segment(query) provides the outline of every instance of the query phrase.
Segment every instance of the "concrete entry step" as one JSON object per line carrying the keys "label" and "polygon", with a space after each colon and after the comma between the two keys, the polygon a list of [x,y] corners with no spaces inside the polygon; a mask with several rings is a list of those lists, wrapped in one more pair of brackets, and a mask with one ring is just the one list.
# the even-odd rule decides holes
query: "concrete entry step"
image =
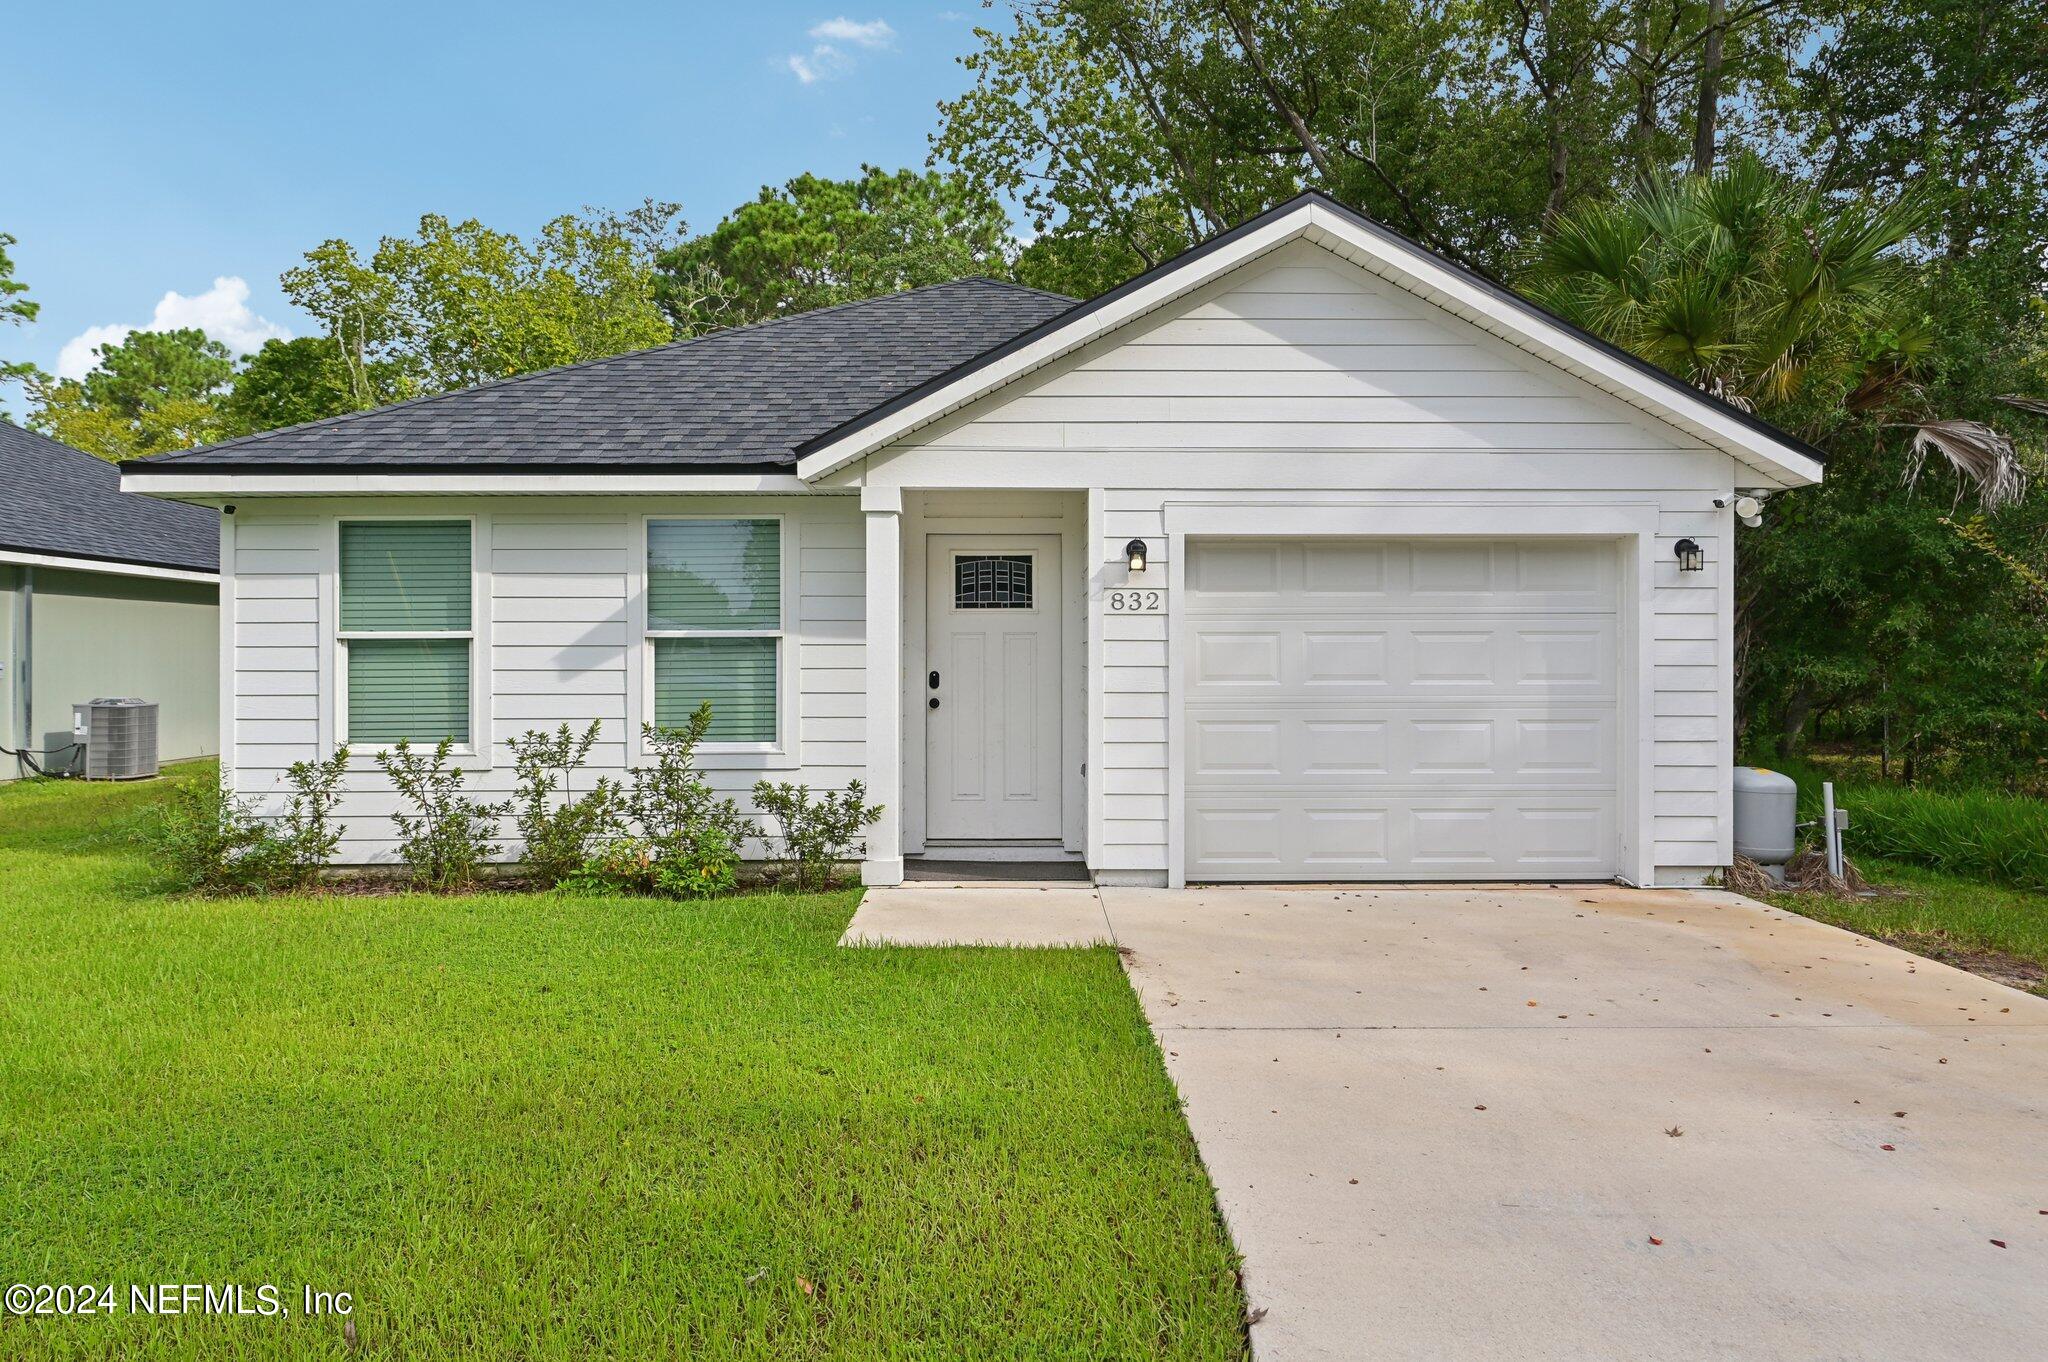
{"label": "concrete entry step", "polygon": [[1008,861],[905,858],[905,876],[906,882],[974,883],[1091,883],[1087,867],[1079,861]]}
{"label": "concrete entry step", "polygon": [[1085,946],[1114,943],[1098,892],[1092,885],[1056,884],[921,884],[868,889],[841,939],[840,945],[886,945]]}

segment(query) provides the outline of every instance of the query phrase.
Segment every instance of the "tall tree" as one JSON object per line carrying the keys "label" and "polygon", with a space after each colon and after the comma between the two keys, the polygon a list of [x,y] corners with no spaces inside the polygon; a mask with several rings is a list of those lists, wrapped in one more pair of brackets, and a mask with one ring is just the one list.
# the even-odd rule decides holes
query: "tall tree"
{"label": "tall tree", "polygon": [[[17,243],[17,239],[9,234],[0,232],[0,324],[19,326],[33,323],[39,311],[39,304],[25,297],[29,286],[15,278],[15,264],[7,249]],[[30,380],[40,377],[40,370],[32,363],[25,361],[10,361],[0,358],[0,383]],[[11,421],[11,417],[4,408],[0,408],[0,421]]]}
{"label": "tall tree", "polygon": [[83,379],[35,380],[30,387],[37,404],[30,424],[52,437],[110,460],[191,447],[219,437],[218,399],[235,371],[231,352],[196,328],[162,332],[136,331],[119,344],[96,347],[96,365]]}
{"label": "tall tree", "polygon": [[[358,389],[338,342],[331,335],[269,341],[246,360],[218,405],[219,438],[226,439],[332,417],[359,409]],[[397,376],[385,365],[368,369],[366,393],[373,402],[389,400],[398,394]]]}
{"label": "tall tree", "polygon": [[[1497,274],[1539,225],[1576,201],[1673,164],[1689,147],[1710,12],[1703,0],[1654,7],[1617,0],[1336,0],[1309,6],[1280,0],[1193,0],[1177,5],[1132,5],[1123,0],[1026,0],[1011,25],[977,29],[978,49],[962,59],[974,83],[945,105],[933,155],[1020,204],[1037,238],[1017,265],[1021,278],[1070,291],[1095,292],[1307,187],[1320,188],[1464,263]],[[1776,98],[1797,20],[1791,0],[1730,0],[1714,30],[1723,36],[1715,102]]]}
{"label": "tall tree", "polygon": [[346,241],[330,240],[306,255],[304,264],[287,271],[280,280],[293,303],[319,320],[336,349],[352,407],[368,407],[398,396],[443,391],[549,367],[600,358],[664,342],[671,332],[654,299],[655,261],[676,223],[676,206],[652,202],[625,215],[593,211],[552,219],[530,240],[489,228],[473,219],[457,223],[438,215],[425,215],[413,237],[384,237],[367,261]]}
{"label": "tall tree", "polygon": [[991,195],[970,189],[961,176],[863,166],[861,176],[843,181],[802,174],[779,188],[763,187],[757,199],[738,208],[710,232],[668,249],[660,258],[656,297],[681,336],[977,274],[1008,274],[1009,221],[1001,205]]}

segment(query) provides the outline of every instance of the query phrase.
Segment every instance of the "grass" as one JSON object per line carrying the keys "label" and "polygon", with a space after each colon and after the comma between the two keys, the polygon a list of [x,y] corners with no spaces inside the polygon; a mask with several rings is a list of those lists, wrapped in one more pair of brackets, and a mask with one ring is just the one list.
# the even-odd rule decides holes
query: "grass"
{"label": "grass", "polygon": [[1837,803],[1850,811],[1851,825],[1844,844],[1853,860],[1873,859],[1920,866],[1967,880],[2038,892],[2048,892],[2048,802],[2022,795],[1979,789],[1940,791],[1877,780],[1844,780],[1829,768],[1805,761],[1779,765],[1800,784],[1801,819],[1819,819],[1823,780],[1837,779]]}
{"label": "grass", "polygon": [[[1234,1257],[1160,1059],[1112,951],[838,949],[854,894],[752,897],[700,905],[508,895],[189,900],[159,894],[129,832],[161,788],[30,782],[0,790],[0,1279],[117,1285],[201,1282],[279,1285],[291,1318],[0,1318],[0,1356],[942,1358],[1244,1358],[1247,1346]],[[338,1319],[301,1317],[301,1287],[353,1293],[354,1348]]]}
{"label": "grass", "polygon": [[1867,878],[1885,893],[1874,899],[1842,899],[1816,894],[1786,894],[1765,896],[1778,906],[1913,950],[2048,995],[2048,896],[1979,882],[1910,864],[1874,861],[1858,863]]}

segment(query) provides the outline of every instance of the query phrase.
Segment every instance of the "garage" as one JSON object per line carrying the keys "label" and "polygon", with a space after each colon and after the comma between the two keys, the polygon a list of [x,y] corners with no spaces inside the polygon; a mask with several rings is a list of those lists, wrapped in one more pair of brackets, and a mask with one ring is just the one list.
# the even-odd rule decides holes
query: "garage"
{"label": "garage", "polygon": [[1607,879],[1619,872],[1618,544],[1610,539],[1188,539],[1181,616],[1187,879],[1198,881]]}

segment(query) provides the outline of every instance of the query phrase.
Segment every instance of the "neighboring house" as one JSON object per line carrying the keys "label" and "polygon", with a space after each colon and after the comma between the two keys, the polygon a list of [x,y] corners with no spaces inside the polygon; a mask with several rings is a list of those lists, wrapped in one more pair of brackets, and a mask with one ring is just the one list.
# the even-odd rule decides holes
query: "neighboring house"
{"label": "neighboring house", "polygon": [[101,697],[138,697],[159,704],[159,758],[166,761],[212,754],[218,750],[218,513],[124,492],[116,466],[56,441],[0,421],[0,749],[0,781],[32,773],[27,760],[62,770],[77,764],[71,741],[73,704]]}
{"label": "neighboring house", "polygon": [[[640,724],[676,722],[707,697],[718,716],[701,760],[718,786],[741,794],[761,775],[835,788],[858,776],[888,811],[868,836],[867,880],[899,880],[906,857],[1079,858],[1103,881],[1521,879],[1696,883],[1730,861],[1734,493],[1815,483],[1819,452],[1569,326],[1327,199],[1307,194],[1085,305],[982,279],[921,289],[126,466],[129,490],[224,506],[235,704],[229,764],[244,793],[273,791],[286,764],[333,749],[452,736],[480,792],[510,787],[506,740],[529,728],[602,720],[598,764],[614,773],[641,760]],[[392,855],[391,795],[371,773],[348,799],[344,857],[362,862]]]}

